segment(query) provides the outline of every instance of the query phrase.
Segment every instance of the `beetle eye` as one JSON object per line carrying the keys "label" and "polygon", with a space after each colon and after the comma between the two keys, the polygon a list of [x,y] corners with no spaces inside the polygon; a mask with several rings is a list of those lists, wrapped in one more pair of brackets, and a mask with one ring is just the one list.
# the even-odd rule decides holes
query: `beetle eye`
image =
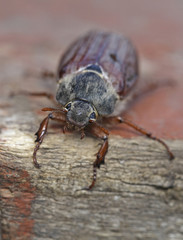
{"label": "beetle eye", "polygon": [[68,110],[72,109],[71,108],[71,103],[69,103],[64,107]]}
{"label": "beetle eye", "polygon": [[95,112],[93,112],[89,115],[91,116],[89,117],[91,121],[95,121],[96,120],[96,116]]}

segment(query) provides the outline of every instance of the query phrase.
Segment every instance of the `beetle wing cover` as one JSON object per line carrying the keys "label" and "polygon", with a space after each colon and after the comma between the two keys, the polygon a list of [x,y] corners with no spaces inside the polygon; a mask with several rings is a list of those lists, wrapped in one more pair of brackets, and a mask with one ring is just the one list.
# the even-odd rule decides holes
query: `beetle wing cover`
{"label": "beetle wing cover", "polygon": [[138,67],[136,51],[128,39],[127,39],[122,35],[114,33],[94,31],[89,32],[89,33],[72,43],[61,59],[58,68],[58,79],[61,79],[64,75],[72,73],[80,69],[81,68],[91,64],[96,64],[102,67],[103,71],[105,72],[108,77],[108,79],[112,84],[116,92],[122,97],[127,94],[127,93],[135,83],[138,77]]}

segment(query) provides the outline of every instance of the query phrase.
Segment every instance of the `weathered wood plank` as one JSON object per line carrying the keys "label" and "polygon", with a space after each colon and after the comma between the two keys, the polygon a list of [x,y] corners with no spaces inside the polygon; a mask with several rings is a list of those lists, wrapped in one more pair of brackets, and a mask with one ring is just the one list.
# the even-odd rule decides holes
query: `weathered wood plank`
{"label": "weathered wood plank", "polygon": [[183,151],[183,140],[167,141],[176,157],[174,161],[170,162],[166,152],[162,146],[156,142],[142,137],[130,139],[124,139],[118,136],[110,136],[110,145],[105,164],[98,172],[98,178],[95,188],[90,192],[81,189],[89,185],[92,175],[92,164],[95,158],[94,154],[97,152],[99,141],[94,138],[87,137],[83,140],[76,134],[63,134],[59,127],[51,128],[38,154],[38,160],[41,165],[41,170],[34,168],[32,161],[32,153],[34,146],[34,134],[42,117],[30,109],[37,103],[32,103],[26,96],[18,96],[10,100],[11,107],[1,109],[1,119],[0,148],[1,180],[0,184],[1,198],[1,231],[2,239],[13,239],[13,235],[18,239],[104,239],[108,236],[108,239],[182,239],[183,211],[183,163],[182,159]]}

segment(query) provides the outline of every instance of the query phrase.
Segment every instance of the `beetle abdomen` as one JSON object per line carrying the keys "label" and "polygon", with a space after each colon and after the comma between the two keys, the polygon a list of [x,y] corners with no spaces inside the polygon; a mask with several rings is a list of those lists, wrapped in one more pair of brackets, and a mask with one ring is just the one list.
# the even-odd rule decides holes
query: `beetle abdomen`
{"label": "beetle abdomen", "polygon": [[137,58],[135,50],[131,43],[124,36],[117,34],[104,32],[92,31],[86,35],[76,41],[70,46],[61,59],[58,68],[57,76],[58,74],[58,79],[60,79],[67,74],[70,74],[76,71],[89,65],[101,66],[101,67],[108,77],[108,81],[110,81],[116,92],[118,94],[122,97],[130,90],[137,80],[138,74],[138,69]]}

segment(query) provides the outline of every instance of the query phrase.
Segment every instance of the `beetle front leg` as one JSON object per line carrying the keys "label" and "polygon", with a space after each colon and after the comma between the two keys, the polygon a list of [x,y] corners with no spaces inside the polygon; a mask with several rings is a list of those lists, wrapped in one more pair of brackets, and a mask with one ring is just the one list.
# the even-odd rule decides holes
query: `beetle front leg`
{"label": "beetle front leg", "polygon": [[97,157],[94,163],[93,164],[93,179],[91,184],[87,189],[87,190],[91,190],[94,186],[96,181],[97,175],[97,168],[100,168],[100,165],[103,164],[104,164],[105,156],[108,150],[108,138],[109,132],[104,128],[95,123],[93,123],[90,128],[89,130],[92,135],[96,135],[95,136],[100,138],[104,141],[99,150],[97,154]]}
{"label": "beetle front leg", "polygon": [[49,119],[56,120],[64,122],[66,121],[64,112],[61,111],[63,110],[56,110],[56,111],[49,114],[48,115],[41,123],[39,128],[35,135],[37,135],[37,137],[35,141],[37,143],[34,149],[33,156],[33,161],[34,165],[36,168],[40,168],[40,166],[38,162],[37,161],[36,155],[38,150],[39,150],[40,146],[42,143],[45,136],[46,135],[49,121]]}
{"label": "beetle front leg", "polygon": [[47,131],[48,123],[51,116],[51,113],[42,121],[38,130],[35,134],[36,136],[37,134],[37,137],[35,141],[36,143],[37,141],[37,143],[34,149],[33,156],[33,161],[34,165],[36,168],[40,168],[40,166],[37,161],[36,154],[39,149],[42,142]]}

